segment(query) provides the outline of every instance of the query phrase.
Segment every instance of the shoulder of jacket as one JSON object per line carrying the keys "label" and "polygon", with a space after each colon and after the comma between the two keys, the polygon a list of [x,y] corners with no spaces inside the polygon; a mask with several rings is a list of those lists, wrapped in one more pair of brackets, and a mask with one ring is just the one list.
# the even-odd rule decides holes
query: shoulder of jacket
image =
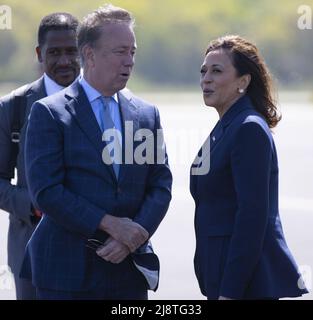
{"label": "shoulder of jacket", "polygon": [[124,88],[120,93],[126,98],[132,102],[130,103],[136,107],[142,108],[149,108],[156,109],[155,105],[136,95],[130,90],[128,88]]}
{"label": "shoulder of jacket", "polygon": [[28,94],[31,90],[33,87],[38,86],[40,81],[42,81],[42,78],[35,80],[34,82],[23,85],[22,86],[18,88],[13,90],[9,93],[0,98],[1,103],[3,104],[10,103],[16,95],[17,96],[24,96]]}

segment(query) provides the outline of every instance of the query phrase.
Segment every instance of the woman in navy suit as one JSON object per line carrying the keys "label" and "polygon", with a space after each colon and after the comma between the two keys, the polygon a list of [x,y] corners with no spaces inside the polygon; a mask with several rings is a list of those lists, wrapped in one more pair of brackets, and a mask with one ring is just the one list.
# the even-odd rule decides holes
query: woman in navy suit
{"label": "woman in navy suit", "polygon": [[283,297],[297,297],[307,292],[299,273],[298,268],[286,244],[279,215],[278,202],[278,166],[276,150],[270,129],[275,127],[281,118],[278,113],[274,102],[270,76],[266,66],[257,49],[253,44],[238,36],[226,36],[213,41],[209,44],[201,70],[201,86],[205,104],[216,109],[220,118],[198,155],[191,168],[190,189],[195,202],[196,251],[194,260],[195,270],[201,291],[209,299],[277,299]]}

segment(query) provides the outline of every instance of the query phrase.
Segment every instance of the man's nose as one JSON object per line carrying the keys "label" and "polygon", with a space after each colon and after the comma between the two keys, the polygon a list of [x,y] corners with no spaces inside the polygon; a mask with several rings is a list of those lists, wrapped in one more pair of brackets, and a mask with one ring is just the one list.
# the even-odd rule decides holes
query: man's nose
{"label": "man's nose", "polygon": [[67,54],[63,54],[59,57],[58,61],[58,65],[69,65],[71,63],[71,59]]}
{"label": "man's nose", "polygon": [[125,56],[124,64],[125,66],[132,67],[134,64],[135,58],[133,54],[129,54],[129,56],[128,54],[126,58]]}

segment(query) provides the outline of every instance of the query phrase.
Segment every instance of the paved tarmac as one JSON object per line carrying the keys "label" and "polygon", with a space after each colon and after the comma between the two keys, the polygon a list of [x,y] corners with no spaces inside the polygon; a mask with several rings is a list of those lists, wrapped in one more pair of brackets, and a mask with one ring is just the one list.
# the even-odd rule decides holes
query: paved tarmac
{"label": "paved tarmac", "polygon": [[[150,299],[184,299],[189,300],[204,299],[199,290],[193,270],[193,258],[195,243],[193,224],[194,204],[189,192],[189,166],[202,143],[218,119],[215,110],[203,106],[200,94],[159,94],[145,94],[146,99],[156,104],[159,108],[174,178],[173,191],[173,196],[169,211],[152,240],[161,262],[161,277],[158,291],[149,295]],[[280,212],[286,238],[289,246],[304,275],[309,289],[313,290],[313,231],[313,104],[306,93],[296,96],[292,93],[281,95],[281,107],[283,119],[277,128],[274,135],[279,158],[280,176]],[[14,291],[8,280],[3,282],[3,276],[6,263],[6,241],[8,222],[7,213],[1,211],[0,216],[0,288],[0,299],[15,299]],[[304,299],[313,299],[313,294],[309,293]]]}

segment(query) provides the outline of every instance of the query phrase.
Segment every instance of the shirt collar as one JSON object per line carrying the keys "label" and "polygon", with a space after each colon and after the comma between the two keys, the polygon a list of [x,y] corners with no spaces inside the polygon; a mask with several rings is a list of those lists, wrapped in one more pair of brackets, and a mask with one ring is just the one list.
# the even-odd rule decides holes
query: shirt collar
{"label": "shirt collar", "polygon": [[46,92],[48,96],[58,92],[66,88],[58,84],[53,80],[45,73],[44,74],[44,87],[45,85]]}
{"label": "shirt collar", "polygon": [[[86,79],[82,76],[81,77],[79,80],[79,82],[83,88],[85,92],[90,103],[94,102],[97,99],[102,96],[102,94],[88,83]],[[116,92],[112,97],[115,101],[117,103],[118,103],[118,99],[117,94]]]}

